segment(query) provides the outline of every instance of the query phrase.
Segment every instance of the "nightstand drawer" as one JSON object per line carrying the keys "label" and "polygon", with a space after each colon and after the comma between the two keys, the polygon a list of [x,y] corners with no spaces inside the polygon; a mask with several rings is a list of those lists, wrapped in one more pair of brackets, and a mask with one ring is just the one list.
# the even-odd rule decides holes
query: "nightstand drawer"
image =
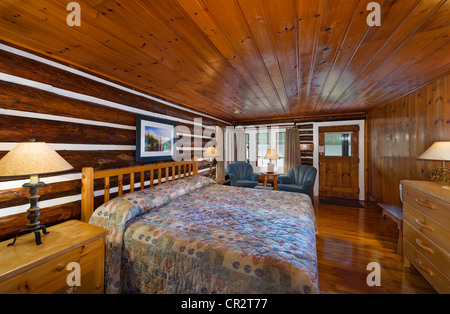
{"label": "nightstand drawer", "polygon": [[66,275],[55,280],[41,287],[32,293],[53,294],[102,294],[104,291],[104,260],[103,256],[98,255],[98,257],[87,261],[80,262],[80,286],[67,286],[67,277],[70,273],[70,270],[66,271]]}
{"label": "nightstand drawer", "polygon": [[439,199],[431,195],[410,187],[406,185],[403,188],[403,203],[408,205],[420,212],[437,221],[441,224],[445,226],[450,225],[450,203]]}
{"label": "nightstand drawer", "polygon": [[[0,293],[54,293],[58,291],[63,293],[77,290],[81,292],[83,287],[83,278],[88,281],[93,281],[99,293],[103,293],[103,279],[104,245],[104,239],[102,238],[89,243],[85,244],[80,247],[65,253],[55,258],[49,260],[23,273],[8,279],[0,283]],[[72,288],[67,285],[67,277],[73,270],[71,269],[67,270],[67,265],[72,262],[76,262],[80,265],[81,279],[81,286]],[[100,267],[99,272],[93,271],[92,266],[99,265]],[[89,278],[89,276],[97,277],[97,281],[95,278]],[[95,290],[85,293],[95,293]]]}

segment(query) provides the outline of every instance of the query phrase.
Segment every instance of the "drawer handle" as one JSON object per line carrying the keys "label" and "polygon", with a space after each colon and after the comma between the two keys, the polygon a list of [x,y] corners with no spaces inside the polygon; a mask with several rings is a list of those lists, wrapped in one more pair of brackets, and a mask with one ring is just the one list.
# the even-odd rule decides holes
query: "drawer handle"
{"label": "drawer handle", "polygon": [[422,249],[426,251],[431,254],[434,254],[434,251],[430,248],[424,245],[422,241],[420,239],[416,238],[416,244]]}
{"label": "drawer handle", "polygon": [[436,208],[432,205],[427,202],[427,201],[420,199],[415,199],[416,203],[417,203],[422,206],[430,209],[435,210]]}
{"label": "drawer handle", "polygon": [[434,276],[434,273],[429,269],[425,267],[424,266],[421,260],[417,258],[415,258],[415,261],[418,266],[424,271],[431,276]]}
{"label": "drawer handle", "polygon": [[64,264],[58,264],[60,265],[56,266],[56,271],[58,272],[62,272],[60,271],[64,270],[65,266],[64,268]]}
{"label": "drawer handle", "polygon": [[425,224],[425,222],[418,220],[420,219],[415,219],[416,224],[423,228],[424,228],[432,232],[434,232],[434,229],[431,227]]}

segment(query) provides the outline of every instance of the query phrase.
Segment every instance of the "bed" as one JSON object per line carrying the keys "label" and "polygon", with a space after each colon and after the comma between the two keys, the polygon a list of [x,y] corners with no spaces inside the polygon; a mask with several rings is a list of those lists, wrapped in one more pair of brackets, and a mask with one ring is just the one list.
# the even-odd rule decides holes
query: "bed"
{"label": "bed", "polygon": [[[181,163],[167,163],[143,169],[138,167],[122,170],[95,172],[90,168],[83,169],[82,218],[92,224],[110,229],[106,240],[105,273],[105,293],[221,293],[252,294],[319,293],[315,239],[316,225],[311,201],[308,196],[297,193],[249,189],[220,185],[207,177],[199,176],[196,162],[184,163],[184,172],[174,171]],[[95,179],[104,179],[105,202],[93,211]],[[134,192],[135,180],[130,178],[130,193],[124,193],[123,180],[126,172],[141,172],[141,189]],[[118,174],[119,179],[118,196],[109,200],[109,177]],[[150,187],[144,187],[144,171],[151,171]],[[154,178],[153,172],[157,172],[158,180]],[[153,186],[155,180],[158,184]]]}

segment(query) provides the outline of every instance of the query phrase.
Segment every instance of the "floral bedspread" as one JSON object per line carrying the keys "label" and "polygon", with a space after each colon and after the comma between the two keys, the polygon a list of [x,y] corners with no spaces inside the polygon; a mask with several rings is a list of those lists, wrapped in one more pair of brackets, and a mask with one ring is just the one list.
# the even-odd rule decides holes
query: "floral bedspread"
{"label": "floral bedspread", "polygon": [[100,206],[91,217],[90,223],[111,230],[107,237],[105,282],[107,293],[238,293],[242,294],[259,293],[319,293],[318,283],[314,212],[309,197],[303,194],[275,191],[248,189],[219,185],[205,177],[195,176],[118,197]]}

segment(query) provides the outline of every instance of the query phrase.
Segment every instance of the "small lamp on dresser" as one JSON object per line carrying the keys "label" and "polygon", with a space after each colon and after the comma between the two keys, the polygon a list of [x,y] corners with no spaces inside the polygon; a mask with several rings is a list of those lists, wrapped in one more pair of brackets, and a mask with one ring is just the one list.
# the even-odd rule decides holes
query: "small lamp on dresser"
{"label": "small lamp on dresser", "polygon": [[19,231],[14,238],[14,241],[7,246],[13,245],[16,241],[18,236],[29,233],[34,232],[35,235],[36,245],[42,244],[41,239],[40,230],[42,230],[44,235],[48,233],[45,226],[37,220],[40,215],[37,204],[39,197],[38,192],[38,188],[46,183],[39,181],[38,175],[55,173],[72,170],[74,168],[66,161],[47,144],[42,142],[36,142],[33,137],[29,142],[24,142],[17,145],[0,160],[0,177],[30,176],[30,182],[22,186],[30,189],[30,195],[28,198],[30,202],[27,218],[29,222],[26,229]]}
{"label": "small lamp on dresser", "polygon": [[443,184],[443,188],[450,190],[450,179],[449,172],[450,174],[450,169],[445,167],[445,161],[450,161],[450,142],[436,142],[431,146],[422,154],[417,159],[442,161],[442,167],[434,168],[430,171],[430,179],[438,183]]}

